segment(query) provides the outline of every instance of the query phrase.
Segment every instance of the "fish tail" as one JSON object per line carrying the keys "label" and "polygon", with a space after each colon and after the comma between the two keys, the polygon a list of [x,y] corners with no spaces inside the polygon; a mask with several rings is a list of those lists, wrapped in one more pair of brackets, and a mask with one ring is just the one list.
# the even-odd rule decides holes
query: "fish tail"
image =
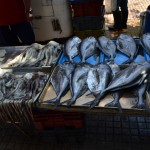
{"label": "fish tail", "polygon": [[55,104],[55,106],[58,106],[60,103],[60,98],[57,97],[50,100],[48,100],[41,102],[44,103]]}
{"label": "fish tail", "polygon": [[66,100],[60,103],[61,105],[67,103],[69,101],[71,101],[71,99],[67,99],[69,100]]}
{"label": "fish tail", "polygon": [[99,93],[95,100],[94,100],[90,106],[90,110],[91,109],[98,105],[103,97],[104,97],[106,93],[104,92],[100,92],[102,93]]}
{"label": "fish tail", "polygon": [[82,58],[82,61],[80,62],[85,63],[85,58]]}

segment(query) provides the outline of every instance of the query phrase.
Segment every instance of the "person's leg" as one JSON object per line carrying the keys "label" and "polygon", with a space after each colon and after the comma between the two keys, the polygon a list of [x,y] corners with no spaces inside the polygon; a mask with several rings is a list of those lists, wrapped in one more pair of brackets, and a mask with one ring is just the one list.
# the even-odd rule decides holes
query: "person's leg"
{"label": "person's leg", "polygon": [[113,7],[115,8],[112,12],[114,20],[114,25],[110,27],[109,26],[109,30],[120,30],[121,28],[121,13],[119,9],[120,4],[121,0],[117,0],[115,4],[117,6]]}
{"label": "person's leg", "polygon": [[121,9],[122,23],[121,21],[122,29],[127,29],[127,25],[128,13],[128,0],[122,0],[120,5]]}
{"label": "person's leg", "polygon": [[0,26],[0,46],[14,46],[19,45],[19,41],[16,35],[12,33],[12,32],[9,26]]}
{"label": "person's leg", "polygon": [[31,24],[27,21],[20,23],[16,25],[12,25],[11,28],[14,33],[18,36],[22,43],[22,45],[29,45],[35,42],[35,37]]}

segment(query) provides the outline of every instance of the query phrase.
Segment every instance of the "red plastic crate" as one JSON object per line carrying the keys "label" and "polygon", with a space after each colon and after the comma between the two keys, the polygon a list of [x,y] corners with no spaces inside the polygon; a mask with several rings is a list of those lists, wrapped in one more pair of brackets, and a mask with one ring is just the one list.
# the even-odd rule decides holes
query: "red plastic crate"
{"label": "red plastic crate", "polygon": [[75,4],[71,6],[73,7],[72,8],[73,16],[83,16],[84,14],[83,9],[83,5],[81,4]]}
{"label": "red plastic crate", "polygon": [[101,10],[102,4],[99,2],[86,2],[88,3],[84,3],[83,6],[83,16],[101,16]]}
{"label": "red plastic crate", "polygon": [[35,126],[36,129],[39,130],[43,130],[51,128],[63,127],[67,128],[65,127],[78,128],[82,128],[83,126],[83,114],[71,112],[62,112],[52,111],[48,111],[46,112],[37,112],[33,113],[34,120]]}
{"label": "red plastic crate", "polygon": [[101,15],[103,3],[101,2],[86,2],[84,3],[76,3],[71,5],[73,11],[74,17],[85,16],[101,16],[102,14]]}

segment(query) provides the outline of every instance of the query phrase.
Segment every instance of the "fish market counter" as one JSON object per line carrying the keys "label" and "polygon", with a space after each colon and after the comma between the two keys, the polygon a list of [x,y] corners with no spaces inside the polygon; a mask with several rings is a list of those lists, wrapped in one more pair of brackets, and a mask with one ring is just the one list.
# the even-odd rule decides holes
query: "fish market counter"
{"label": "fish market counter", "polygon": [[121,34],[116,40],[111,40],[103,35],[97,39],[93,37],[88,37],[82,40],[78,37],[73,37],[68,40],[65,44],[64,50],[59,60],[57,66],[53,70],[48,81],[35,106],[39,108],[43,108],[58,111],[63,111],[72,112],[70,111],[89,113],[95,112],[99,113],[103,113],[118,114],[118,113],[131,115],[149,115],[150,110],[149,85],[149,81],[150,65],[147,58],[144,54],[148,55],[148,46],[145,42],[145,39],[150,37],[150,34],[145,34],[139,39],[134,39],[129,35],[125,34]]}
{"label": "fish market counter", "polygon": [[19,46],[1,47],[0,50],[0,121],[4,123],[10,123],[21,130],[25,128],[34,126],[34,120],[32,112],[32,107],[35,102],[45,86],[48,80],[53,67],[55,66],[60,55],[62,51],[62,45],[53,41],[51,41],[45,45],[40,45],[42,44],[35,43],[29,46]]}
{"label": "fish market counter", "polygon": [[[35,43],[29,46],[4,47],[0,48],[1,67],[0,72],[0,119],[4,122],[11,122],[16,126],[16,122],[21,122],[22,124],[17,125],[21,129],[20,125],[29,126],[34,124],[34,119],[32,115],[32,111],[34,108],[41,109],[65,112],[98,113],[137,115],[149,115],[150,109],[149,86],[149,77],[150,67],[147,56],[149,56],[147,49],[147,45],[143,42],[144,37],[140,39],[133,39],[129,35],[123,34],[113,41],[103,36],[97,39],[93,37],[88,37],[82,40],[76,36],[71,38],[64,44],[60,44],[54,41],[50,41],[46,45],[42,45]],[[149,34],[144,36],[149,37]]]}

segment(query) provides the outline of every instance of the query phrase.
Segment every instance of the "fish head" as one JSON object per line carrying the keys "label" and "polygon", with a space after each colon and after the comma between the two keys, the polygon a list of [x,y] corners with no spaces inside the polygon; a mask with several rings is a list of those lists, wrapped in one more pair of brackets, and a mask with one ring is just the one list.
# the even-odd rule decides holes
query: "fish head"
{"label": "fish head", "polygon": [[141,44],[144,48],[149,50],[150,48],[150,33],[147,33],[143,34],[143,35],[140,39],[140,43],[143,43]]}
{"label": "fish head", "polygon": [[101,49],[104,49],[102,48],[106,47],[107,44],[109,40],[108,38],[104,36],[101,36],[98,38],[98,42]]}
{"label": "fish head", "polygon": [[89,36],[91,37],[87,37],[87,40],[93,43],[96,43],[97,41],[95,37]]}
{"label": "fish head", "polygon": [[75,67],[75,65],[70,62],[64,62],[62,65],[62,67],[66,74],[66,76],[69,76],[71,74]]}
{"label": "fish head", "polygon": [[76,43],[78,46],[80,44],[82,40],[78,37],[76,36],[75,35],[72,39],[73,43]]}
{"label": "fish head", "polygon": [[93,37],[91,36],[89,37],[88,37],[82,40],[81,44],[80,45],[80,51],[82,56],[83,54],[81,53],[85,53],[86,50],[90,48],[95,49],[96,48],[96,44],[97,40]]}

